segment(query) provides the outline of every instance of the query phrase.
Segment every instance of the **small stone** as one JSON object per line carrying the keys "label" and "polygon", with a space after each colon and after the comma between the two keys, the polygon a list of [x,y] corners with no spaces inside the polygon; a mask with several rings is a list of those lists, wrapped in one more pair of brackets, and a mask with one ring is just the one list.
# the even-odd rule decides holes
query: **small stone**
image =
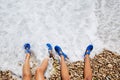
{"label": "small stone", "polygon": [[113,68],[112,64],[108,64],[108,66],[109,68]]}
{"label": "small stone", "polygon": [[[93,80],[119,80],[120,64],[120,55],[116,55],[113,53],[107,50],[104,50],[101,54],[97,55],[92,59],[91,60],[91,65],[93,77]],[[75,61],[77,62],[67,62],[68,70],[69,68],[70,79],[73,80],[83,80],[84,70],[84,62],[80,61]],[[60,74],[60,70],[61,71],[59,62],[55,60],[52,61],[55,62],[50,64],[53,64],[53,68],[51,68],[50,72],[50,76],[49,80],[61,80]],[[15,78],[15,74],[14,76],[12,75],[10,70],[6,71],[4,71],[0,70],[0,80],[18,80]],[[31,66],[32,76],[32,80],[35,80],[35,73],[34,71],[36,70],[37,64],[33,63],[32,68]]]}

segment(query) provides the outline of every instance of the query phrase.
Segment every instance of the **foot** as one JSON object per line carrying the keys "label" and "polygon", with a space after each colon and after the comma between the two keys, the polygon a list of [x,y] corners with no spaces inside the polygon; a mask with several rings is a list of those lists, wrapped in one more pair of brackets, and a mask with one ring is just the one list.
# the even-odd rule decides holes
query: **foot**
{"label": "foot", "polygon": [[87,46],[84,56],[88,54],[89,56],[90,54],[93,49],[93,45],[91,44]]}
{"label": "foot", "polygon": [[27,44],[24,44],[25,53],[27,53],[31,54],[30,48],[31,48],[30,44],[29,43],[25,43]]}
{"label": "foot", "polygon": [[49,57],[52,58],[50,57],[54,57],[54,55],[52,53],[52,47],[50,43],[47,43],[46,45],[48,48]]}
{"label": "foot", "polygon": [[60,47],[61,46],[55,46],[55,48],[54,48],[56,52],[57,52],[59,56],[63,55],[65,59],[67,58],[68,59],[67,55],[64,53]]}

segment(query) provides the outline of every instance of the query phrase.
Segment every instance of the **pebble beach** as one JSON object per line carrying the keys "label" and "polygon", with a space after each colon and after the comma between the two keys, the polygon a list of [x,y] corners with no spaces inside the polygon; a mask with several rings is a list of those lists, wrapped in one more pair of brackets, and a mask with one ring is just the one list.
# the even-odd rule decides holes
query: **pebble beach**
{"label": "pebble beach", "polygon": [[[90,56],[91,60],[91,64],[93,73],[93,79],[104,80],[119,80],[120,68],[120,31],[120,0],[0,0],[0,80],[10,80],[14,79],[18,80],[22,80],[22,69],[25,58],[24,44],[27,43],[31,44],[31,50],[35,54],[32,54],[30,62],[32,76],[33,80],[34,80],[34,76],[36,68],[41,64],[43,59],[49,55],[48,50],[46,46],[47,43],[51,43],[53,47],[57,45],[61,47],[64,53],[66,53],[69,58],[70,59],[66,62],[68,66],[72,80],[83,79],[84,59],[84,53],[88,45],[91,44],[94,46],[92,53]],[[46,79],[55,79],[60,80],[59,58],[54,59],[56,60],[50,59],[49,66],[45,74]],[[54,49],[53,50],[53,55],[57,56]]]}
{"label": "pebble beach", "polygon": [[[100,53],[101,54],[95,56],[95,57],[91,59],[91,64],[93,76],[93,79],[91,80],[119,80],[120,78],[120,55],[119,55],[116,53],[114,53],[108,50],[104,50],[104,51]],[[84,66],[84,62],[82,61],[78,61],[74,62],[66,62],[69,70],[70,78],[72,80],[83,80],[83,74]],[[53,60],[53,64],[52,62],[53,68],[51,69],[50,76],[47,80],[61,80],[60,73],[60,66],[58,61],[57,60]],[[12,72],[9,70],[4,71],[0,70],[0,80],[17,80],[22,79],[22,75],[21,77],[16,75]],[[33,73],[32,76],[32,80],[35,80],[35,77]],[[31,67],[31,69],[32,71],[34,67]]]}

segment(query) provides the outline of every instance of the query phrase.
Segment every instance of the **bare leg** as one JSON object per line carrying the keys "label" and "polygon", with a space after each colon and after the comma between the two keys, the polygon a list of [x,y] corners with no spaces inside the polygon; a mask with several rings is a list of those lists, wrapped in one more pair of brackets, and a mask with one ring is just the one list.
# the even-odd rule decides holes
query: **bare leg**
{"label": "bare leg", "polygon": [[61,54],[61,74],[62,80],[70,80],[68,69],[63,56]]}
{"label": "bare leg", "polygon": [[89,55],[87,53],[85,56],[85,62],[84,75],[84,80],[92,80],[92,72],[90,62]]}
{"label": "bare leg", "polygon": [[30,67],[29,61],[30,57],[30,54],[28,52],[26,55],[25,62],[23,66],[23,80],[31,80],[31,76]]}
{"label": "bare leg", "polygon": [[49,58],[45,58],[40,66],[40,67],[37,68],[36,73],[36,80],[45,80],[44,75],[45,72],[47,68],[48,64],[48,62]]}

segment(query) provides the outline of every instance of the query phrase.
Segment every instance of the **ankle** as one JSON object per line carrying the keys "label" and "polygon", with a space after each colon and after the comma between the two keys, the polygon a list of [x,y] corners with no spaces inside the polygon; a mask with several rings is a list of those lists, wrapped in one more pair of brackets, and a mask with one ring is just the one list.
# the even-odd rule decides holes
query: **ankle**
{"label": "ankle", "polygon": [[60,55],[61,59],[64,59],[64,56],[62,55]]}
{"label": "ankle", "polygon": [[30,54],[28,52],[26,55],[26,59],[30,59]]}
{"label": "ankle", "polygon": [[89,57],[89,54],[86,54],[85,57]]}

